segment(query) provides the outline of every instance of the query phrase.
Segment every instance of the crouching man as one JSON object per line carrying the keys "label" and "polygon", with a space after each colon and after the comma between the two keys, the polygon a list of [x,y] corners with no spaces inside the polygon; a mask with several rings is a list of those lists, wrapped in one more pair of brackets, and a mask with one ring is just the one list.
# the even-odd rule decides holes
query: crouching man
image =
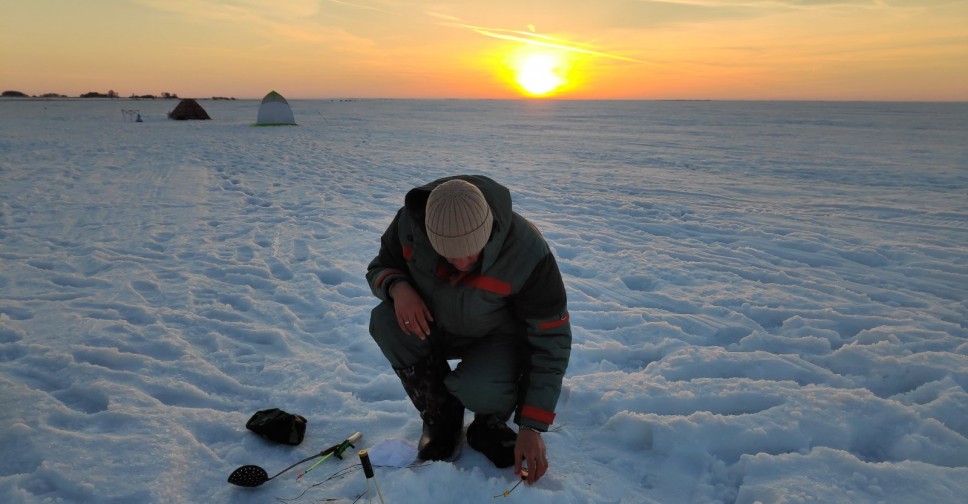
{"label": "crouching man", "polygon": [[[379,253],[368,266],[367,279],[374,294],[382,301],[372,312],[369,331],[394,370],[423,421],[423,432],[418,445],[418,456],[424,460],[449,459],[460,441],[466,407],[475,414],[466,434],[468,444],[499,467],[513,467],[520,474],[526,465],[529,483],[539,480],[549,469],[543,434],[551,426],[570,354],[571,334],[564,284],[555,259],[546,241],[532,224],[513,211],[509,189],[484,176],[459,176],[441,179],[408,191],[404,204],[382,236]],[[447,360],[460,360],[452,371]],[[512,416],[517,432],[507,425]]]}

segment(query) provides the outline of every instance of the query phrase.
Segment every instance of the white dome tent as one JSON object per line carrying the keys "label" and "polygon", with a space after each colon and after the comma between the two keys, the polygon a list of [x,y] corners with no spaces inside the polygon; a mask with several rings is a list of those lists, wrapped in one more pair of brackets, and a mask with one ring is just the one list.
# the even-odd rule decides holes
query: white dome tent
{"label": "white dome tent", "polygon": [[296,125],[293,113],[287,100],[281,95],[275,91],[271,91],[263,99],[258,112],[256,125],[261,126]]}

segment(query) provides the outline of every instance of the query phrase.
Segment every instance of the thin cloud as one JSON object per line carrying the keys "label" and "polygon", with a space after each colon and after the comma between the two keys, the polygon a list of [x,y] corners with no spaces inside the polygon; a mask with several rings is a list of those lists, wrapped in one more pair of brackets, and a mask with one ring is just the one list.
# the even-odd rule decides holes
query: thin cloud
{"label": "thin cloud", "polygon": [[730,1],[714,0],[633,0],[639,3],[675,5],[683,5],[703,7],[730,8],[740,7],[745,8],[755,7],[760,8],[803,8],[823,6],[850,5],[868,5],[878,2],[871,0],[734,0]]}
{"label": "thin cloud", "polygon": [[571,52],[636,63],[649,63],[641,60],[600,50],[591,45],[573,42],[532,32],[497,28],[489,28],[467,24],[455,17],[436,13],[427,14],[446,21],[442,25],[468,30],[492,38],[517,42]]}
{"label": "thin cloud", "polygon": [[150,8],[178,15],[193,22],[214,22],[235,27],[238,30],[245,30],[264,36],[270,33],[279,40],[291,40],[312,44],[337,43],[351,38],[343,29],[321,26],[313,20],[314,15],[320,11],[316,0],[305,0],[286,2],[278,8],[269,0],[240,0],[233,2],[210,0],[135,0],[139,3]]}
{"label": "thin cloud", "polygon": [[385,9],[377,7],[356,2],[352,2],[340,0],[327,0],[331,3],[345,6],[355,8],[374,11],[381,12],[390,12]]}
{"label": "thin cloud", "polygon": [[233,1],[215,0],[134,0],[139,4],[162,11],[170,12],[192,18],[202,18],[217,21],[246,21],[256,18],[268,18],[284,20],[306,18],[315,14],[320,10],[316,0],[304,0],[281,2],[275,2],[268,0],[237,0]]}
{"label": "thin cloud", "polygon": [[767,10],[777,9],[788,10],[809,10],[825,8],[853,7],[878,9],[885,8],[926,8],[954,4],[959,0],[632,0],[640,4],[652,4],[657,6],[670,5],[724,9],[735,8]]}

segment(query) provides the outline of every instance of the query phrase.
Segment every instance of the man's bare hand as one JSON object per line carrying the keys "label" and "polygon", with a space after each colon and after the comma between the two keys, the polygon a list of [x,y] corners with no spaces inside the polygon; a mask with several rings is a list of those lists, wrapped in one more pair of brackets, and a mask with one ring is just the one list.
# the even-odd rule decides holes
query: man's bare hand
{"label": "man's bare hand", "polygon": [[389,294],[393,301],[397,321],[402,333],[409,335],[413,334],[422,340],[430,335],[430,323],[434,320],[426,304],[413,287],[406,281],[401,280],[396,282],[391,286]]}
{"label": "man's bare hand", "polygon": [[[515,446],[515,464],[514,469],[516,474],[527,477],[527,481],[530,485],[536,482],[548,471],[548,463],[545,444],[539,432],[534,431],[520,427]],[[526,471],[522,472],[522,462],[527,466]]]}

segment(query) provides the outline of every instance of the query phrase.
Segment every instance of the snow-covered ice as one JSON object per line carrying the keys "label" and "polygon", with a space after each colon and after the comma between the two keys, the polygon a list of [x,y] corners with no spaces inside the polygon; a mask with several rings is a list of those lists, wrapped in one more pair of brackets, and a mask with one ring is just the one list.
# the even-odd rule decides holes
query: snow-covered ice
{"label": "snow-covered ice", "polygon": [[[353,502],[366,487],[355,456],[325,462],[298,481],[294,470],[256,489],[235,488],[224,480],[238,465],[259,464],[272,474],[361,430],[363,449],[387,439],[415,439],[420,421],[367,331],[369,311],[376,303],[365,284],[364,271],[407,188],[461,172],[485,174],[510,187],[517,209],[540,228],[557,254],[569,294],[575,342],[554,432],[546,435],[552,469],[537,485],[516,487],[508,503],[955,503],[968,491],[968,104],[474,101],[291,101],[299,127],[253,128],[259,101],[200,101],[214,120],[182,123],[165,119],[174,101],[22,100],[0,100],[0,501],[6,503],[270,503]],[[489,502],[516,483],[511,470],[498,470],[467,447],[459,459],[411,468],[377,468],[377,480],[387,502]],[[308,417],[307,438],[299,447],[273,446],[243,427],[255,410],[277,407]],[[138,108],[145,122],[131,122],[120,110]]]}

